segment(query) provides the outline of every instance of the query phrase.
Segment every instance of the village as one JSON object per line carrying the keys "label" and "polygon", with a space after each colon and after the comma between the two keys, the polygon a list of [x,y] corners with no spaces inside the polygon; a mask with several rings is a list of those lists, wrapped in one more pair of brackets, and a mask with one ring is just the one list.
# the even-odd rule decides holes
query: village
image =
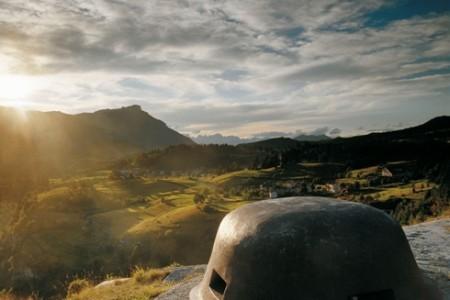
{"label": "village", "polygon": [[[288,169],[279,167],[263,170],[243,170],[219,175],[211,173],[206,173],[201,170],[194,170],[189,172],[152,170],[136,168],[113,170],[110,176],[111,179],[120,180],[133,180],[141,178],[151,178],[159,180],[170,180],[175,181],[179,178],[185,177],[202,181],[205,185],[205,190],[198,193],[217,194],[214,198],[223,197],[241,197],[246,200],[252,201],[266,199],[274,199],[283,197],[308,195],[317,196],[328,196],[348,200],[367,203],[389,200],[395,198],[422,199],[426,193],[437,186],[431,182],[414,177],[413,170],[414,162],[404,162],[391,162],[386,164],[357,169],[346,168],[342,164],[328,163],[302,163]],[[218,178],[229,178],[223,182]]]}
{"label": "village", "polygon": [[[304,195],[329,196],[349,200],[364,200],[361,202],[368,202],[398,197],[407,197],[417,193],[418,197],[422,193],[432,190],[436,185],[426,180],[414,179],[410,170],[393,165],[390,167],[380,165],[367,168],[347,171],[344,177],[320,177],[311,176],[296,180],[289,179],[284,181],[277,181],[275,184],[261,185],[260,189],[266,192],[267,198],[272,199],[282,197]],[[389,197],[381,197],[385,194],[388,194],[391,192]],[[392,192],[396,190],[401,192],[397,194]]]}
{"label": "village", "polygon": [[[299,180],[288,180],[279,184],[275,187],[268,187],[268,198],[275,198],[282,197],[286,195],[306,195],[304,194],[331,195],[342,196],[362,189],[375,188],[401,181],[404,181],[404,174],[400,177],[395,175],[386,167],[382,166],[378,166],[370,172],[365,172],[361,171],[357,172],[353,171],[348,172],[344,178],[329,178],[311,177]],[[264,189],[263,185],[260,189]]]}

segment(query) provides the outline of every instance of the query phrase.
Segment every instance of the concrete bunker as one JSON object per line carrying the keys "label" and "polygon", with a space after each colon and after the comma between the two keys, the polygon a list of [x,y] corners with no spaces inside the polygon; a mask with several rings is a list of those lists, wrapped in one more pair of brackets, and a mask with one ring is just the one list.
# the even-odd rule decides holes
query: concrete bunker
{"label": "concrete bunker", "polygon": [[361,204],[320,197],[294,197],[290,198],[261,201],[244,206],[228,214],[223,220],[218,230],[206,272],[201,283],[192,289],[190,295],[190,300],[253,300],[276,299],[323,300],[432,300],[441,298],[424,282],[401,226],[386,214],[374,208]]}

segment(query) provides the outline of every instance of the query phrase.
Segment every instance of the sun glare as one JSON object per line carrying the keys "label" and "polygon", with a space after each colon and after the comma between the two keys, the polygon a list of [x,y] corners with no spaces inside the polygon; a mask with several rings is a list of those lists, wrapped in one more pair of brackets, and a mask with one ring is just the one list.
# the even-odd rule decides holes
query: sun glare
{"label": "sun glare", "polygon": [[13,106],[21,106],[25,98],[34,92],[38,87],[37,80],[30,77],[31,76],[7,75],[0,75],[0,100],[4,100],[10,102],[16,103],[18,104]]}

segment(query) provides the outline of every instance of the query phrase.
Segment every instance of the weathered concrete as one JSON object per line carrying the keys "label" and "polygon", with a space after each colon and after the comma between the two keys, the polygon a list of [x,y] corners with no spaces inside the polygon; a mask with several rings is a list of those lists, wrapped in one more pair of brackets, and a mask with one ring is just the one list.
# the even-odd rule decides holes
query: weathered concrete
{"label": "weathered concrete", "polygon": [[403,231],[397,222],[381,211],[369,206],[351,202],[322,197],[293,197],[273,200],[260,201],[240,207],[227,215],[220,224],[206,272],[201,284],[191,291],[190,300],[243,299],[308,299],[333,300],[340,299],[431,300],[438,299],[425,283],[420,272]]}
{"label": "weathered concrete", "polygon": [[[419,266],[423,270],[427,277],[431,278],[441,291],[443,291],[445,300],[450,300],[450,218],[411,226],[403,227]],[[182,300],[189,299],[189,293],[192,288],[202,281],[203,275],[194,275],[205,266],[183,267],[183,272],[188,273],[188,269],[192,269],[192,273],[188,276],[188,280],[182,281],[166,293],[157,298],[159,300]]]}

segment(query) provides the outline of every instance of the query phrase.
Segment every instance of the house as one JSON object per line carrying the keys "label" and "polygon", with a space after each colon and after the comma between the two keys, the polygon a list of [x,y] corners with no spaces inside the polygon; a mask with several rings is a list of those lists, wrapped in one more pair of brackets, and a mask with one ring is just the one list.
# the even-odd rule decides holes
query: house
{"label": "house", "polygon": [[327,192],[331,193],[333,194],[338,193],[340,192],[340,188],[339,184],[329,184],[329,183],[325,185]]}
{"label": "house", "polygon": [[382,177],[393,177],[393,176],[392,172],[386,167],[383,167],[379,166],[378,169],[378,175]]}
{"label": "house", "polygon": [[394,181],[395,179],[392,172],[386,167],[382,166],[378,166],[376,172],[374,172],[365,177],[369,186],[374,186],[381,185]]}
{"label": "house", "polygon": [[317,184],[313,186],[313,192],[318,193],[328,193],[333,194],[340,193],[341,191],[339,184],[325,183],[327,184]]}

